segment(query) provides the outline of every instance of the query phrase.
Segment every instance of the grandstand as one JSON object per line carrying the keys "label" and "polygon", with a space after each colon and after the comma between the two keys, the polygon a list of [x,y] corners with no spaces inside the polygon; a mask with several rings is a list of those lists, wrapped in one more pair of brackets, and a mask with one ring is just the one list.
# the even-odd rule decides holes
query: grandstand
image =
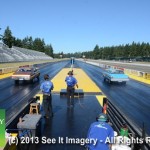
{"label": "grandstand", "polygon": [[53,58],[45,54],[45,53],[32,50],[23,48],[16,47],[14,46],[11,48],[10,48],[6,45],[2,43],[0,43],[0,63],[7,62],[17,62],[32,61],[47,60],[53,59]]}

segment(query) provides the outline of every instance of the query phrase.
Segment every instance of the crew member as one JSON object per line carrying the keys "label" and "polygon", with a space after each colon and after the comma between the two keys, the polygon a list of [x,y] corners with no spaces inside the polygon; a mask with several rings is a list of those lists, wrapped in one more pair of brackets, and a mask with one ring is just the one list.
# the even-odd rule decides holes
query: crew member
{"label": "crew member", "polygon": [[45,73],[44,78],[45,81],[41,84],[40,89],[42,90],[43,96],[43,103],[42,103],[45,115],[46,118],[52,117],[53,116],[52,107],[52,102],[51,89],[52,91],[54,87],[52,82],[50,81],[49,80],[49,76],[50,75],[46,74]]}
{"label": "crew member", "polygon": [[88,145],[86,146],[90,149],[88,150],[110,150],[111,148],[111,141],[113,137],[114,139],[114,131],[111,126],[107,123],[107,116],[105,114],[101,113],[97,118],[97,122],[92,123],[89,129],[87,138],[90,139],[96,139],[97,141],[98,142],[94,145],[95,144],[91,143]]}
{"label": "crew member", "polygon": [[71,99],[74,99],[74,97],[75,85],[78,89],[78,86],[77,81],[75,77],[73,77],[73,71],[69,71],[68,73],[69,77],[68,75],[65,80],[67,85],[67,97],[69,100],[71,95]]}

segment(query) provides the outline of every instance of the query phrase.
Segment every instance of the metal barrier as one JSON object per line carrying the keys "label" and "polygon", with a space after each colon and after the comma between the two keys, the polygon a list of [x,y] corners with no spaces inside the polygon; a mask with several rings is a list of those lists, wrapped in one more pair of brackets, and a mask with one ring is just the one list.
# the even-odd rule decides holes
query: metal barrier
{"label": "metal barrier", "polygon": [[2,73],[2,69],[0,69],[0,76]]}
{"label": "metal barrier", "polygon": [[147,73],[147,79],[150,79],[150,73]]}
{"label": "metal barrier", "polygon": [[101,68],[108,69],[108,68],[119,69],[123,70],[126,74],[132,75],[146,79],[150,80],[150,73],[140,71],[136,70],[123,68],[118,66],[114,66],[102,64],[97,62],[93,62],[87,61],[86,63],[101,67]]}
{"label": "metal barrier", "polygon": [[[135,125],[124,116],[126,115],[123,115],[119,109],[114,106],[114,104],[108,100],[108,106],[107,113],[110,121],[113,125],[114,129],[119,133],[121,125],[125,122],[126,122],[129,130],[130,136],[131,137],[135,138],[137,137],[141,138],[145,138],[145,135],[143,135],[144,131],[144,128],[143,131],[139,131]],[[132,150],[150,150],[150,145],[144,142],[143,144],[137,144],[139,145],[132,144],[131,146]]]}
{"label": "metal barrier", "polygon": [[17,67],[9,67],[7,68],[1,68],[0,70],[0,74],[5,74],[13,72],[17,70],[19,68]]}

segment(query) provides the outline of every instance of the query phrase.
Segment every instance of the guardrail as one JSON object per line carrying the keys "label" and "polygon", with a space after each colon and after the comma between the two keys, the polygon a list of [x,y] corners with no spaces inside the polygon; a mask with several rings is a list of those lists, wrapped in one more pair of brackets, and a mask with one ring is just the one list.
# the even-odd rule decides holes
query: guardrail
{"label": "guardrail", "polygon": [[[108,100],[108,106],[107,113],[111,123],[113,124],[115,130],[119,133],[121,125],[125,122],[125,124],[126,122],[129,130],[130,136],[128,137],[132,138],[131,137],[135,138],[139,137],[137,138],[145,138],[144,129],[143,130],[143,131],[138,130],[136,126],[127,119],[116,106],[114,106],[114,104]],[[150,146],[147,142],[146,144],[144,139],[143,144],[141,144],[135,143],[137,144],[132,143],[131,145],[131,149],[134,150],[150,150]]]}
{"label": "guardrail", "polygon": [[1,68],[0,71],[0,75],[3,74],[10,73],[15,71],[19,68],[17,67],[9,67],[7,68]]}
{"label": "guardrail", "polygon": [[124,71],[126,74],[133,75],[144,78],[145,79],[146,79],[150,80],[150,73],[140,71],[128,69],[124,69]]}
{"label": "guardrail", "polygon": [[[35,65],[36,66],[37,65],[51,63],[51,62],[55,63],[56,62],[68,60],[69,59],[52,59],[52,60],[44,62],[33,62],[31,65],[31,62],[27,62],[30,64],[24,63],[26,64],[20,63],[20,66],[24,66],[28,65],[31,66]],[[17,70],[18,70],[19,66],[17,66],[13,65],[16,67],[12,67],[0,68],[0,75],[9,73],[14,72]]]}
{"label": "guardrail", "polygon": [[86,63],[94,65],[100,67],[104,69],[110,68],[119,69],[123,70],[126,74],[132,75],[143,78],[144,79],[150,80],[150,73],[146,72],[138,71],[139,70],[128,69],[116,66],[114,66],[103,64],[96,62],[92,62],[86,61]]}

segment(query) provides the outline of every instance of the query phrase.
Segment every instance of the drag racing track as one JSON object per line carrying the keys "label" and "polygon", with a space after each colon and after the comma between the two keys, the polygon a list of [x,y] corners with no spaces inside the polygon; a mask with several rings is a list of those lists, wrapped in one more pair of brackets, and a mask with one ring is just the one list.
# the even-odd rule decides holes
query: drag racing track
{"label": "drag racing track", "polygon": [[[130,81],[125,85],[118,83],[109,84],[104,82],[103,79],[102,72],[103,74],[103,69],[99,68],[99,67],[84,63],[85,62],[75,61],[75,67],[78,67],[84,70],[89,76],[98,86],[111,102],[115,104],[124,115],[126,117],[130,120],[131,124],[135,124],[136,127],[140,129],[144,121],[146,128],[146,132],[149,136],[150,134],[150,101],[149,103],[150,97],[150,85],[148,85],[138,82],[134,80],[130,79]],[[11,78],[7,78],[2,80],[0,80],[0,108],[6,109],[6,121],[7,125],[14,119],[16,115],[28,102],[39,90],[39,87],[42,80],[43,82],[43,75],[45,74],[49,74],[51,80],[62,68],[66,67],[70,67],[70,61],[64,61],[62,62],[51,63],[39,66],[41,74],[40,77],[40,82],[36,81],[32,84],[28,83],[20,83],[19,85],[15,85],[13,80]],[[80,85],[79,83],[79,87],[80,89]]]}
{"label": "drag racing track", "polygon": [[8,78],[1,80],[0,81],[0,108],[6,110],[6,125],[7,125],[15,118],[17,113],[22,109],[35,94],[39,89],[39,87],[42,80],[43,82],[43,75],[45,74],[49,74],[50,78],[51,78],[57,74],[63,67],[65,67],[68,62],[69,61],[62,61],[64,62],[50,63],[38,66],[40,70],[41,75],[40,76],[40,81],[34,81],[34,83],[33,84],[29,83],[20,83],[19,85],[15,85],[14,80],[10,79],[12,78]]}
{"label": "drag racing track", "polygon": [[131,79],[130,80],[130,81],[125,85],[118,83],[111,83],[113,84],[105,83],[103,80],[103,75],[102,77],[103,69],[100,68],[96,66],[91,65],[81,62],[77,62],[77,65],[83,69],[90,77],[101,89],[103,92],[108,98],[111,101],[117,106],[124,115],[125,116],[129,119],[132,124],[135,124],[140,131],[140,128],[142,128],[143,121],[146,127],[146,132],[149,136],[150,134],[150,85],[144,84]]}

